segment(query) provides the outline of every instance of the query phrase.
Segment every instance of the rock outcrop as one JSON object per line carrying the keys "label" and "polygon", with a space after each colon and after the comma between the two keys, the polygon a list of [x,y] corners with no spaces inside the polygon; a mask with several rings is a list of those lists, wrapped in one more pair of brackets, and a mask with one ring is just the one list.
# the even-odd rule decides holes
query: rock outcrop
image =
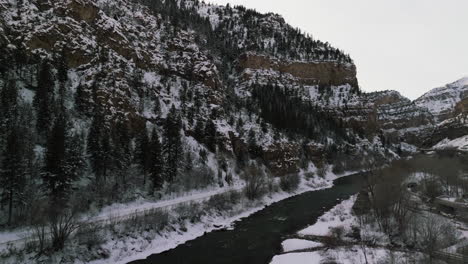
{"label": "rock outcrop", "polygon": [[249,69],[260,70],[272,70],[280,73],[281,74],[289,74],[298,79],[301,84],[310,85],[317,85],[321,84],[329,86],[331,85],[336,86],[348,84],[357,87],[356,69],[354,65],[350,63],[326,62],[315,62],[287,61],[275,59],[268,56],[251,53],[245,53],[239,59],[239,66],[241,70]]}

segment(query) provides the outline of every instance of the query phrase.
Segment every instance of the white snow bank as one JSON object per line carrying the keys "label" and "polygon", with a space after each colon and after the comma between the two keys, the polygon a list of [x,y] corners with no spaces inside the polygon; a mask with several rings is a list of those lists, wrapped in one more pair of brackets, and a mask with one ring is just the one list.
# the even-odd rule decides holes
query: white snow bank
{"label": "white snow bank", "polygon": [[468,135],[465,135],[465,136],[455,139],[451,140],[447,139],[447,138],[441,141],[434,146],[433,149],[448,149],[452,148],[457,149],[463,151],[468,151]]}
{"label": "white snow bank", "polygon": [[329,211],[320,217],[315,224],[308,227],[298,232],[301,235],[306,235],[325,236],[329,235],[330,229],[341,226],[347,231],[351,230],[351,226],[355,221],[355,217],[351,213],[352,208],[357,197],[357,195],[355,195],[350,198],[341,202]]}
{"label": "white snow bank", "polygon": [[322,247],[323,245],[322,243],[301,239],[288,239],[282,242],[283,252],[288,252],[298,250],[308,249],[311,248]]}
{"label": "white snow bank", "polygon": [[[381,248],[370,248],[366,247],[365,249],[357,246],[338,248],[332,250],[295,253],[289,253],[275,256],[269,264],[308,264],[331,263],[349,264],[362,263],[366,263],[366,259],[368,264],[387,263],[386,260],[391,253],[394,260],[398,261],[394,263],[403,263],[403,260],[408,260],[402,256],[405,254],[401,252],[389,252],[388,250]],[[416,258],[417,256],[411,256]]]}
{"label": "white snow bank", "polygon": [[320,263],[322,259],[321,255],[317,252],[306,252],[302,253],[290,253],[276,256],[272,259],[271,264],[307,264]]}

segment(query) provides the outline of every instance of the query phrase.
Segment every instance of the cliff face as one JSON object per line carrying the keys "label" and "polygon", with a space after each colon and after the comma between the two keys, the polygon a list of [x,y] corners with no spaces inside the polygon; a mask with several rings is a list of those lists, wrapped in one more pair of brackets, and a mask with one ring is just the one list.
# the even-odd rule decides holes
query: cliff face
{"label": "cliff face", "polygon": [[434,124],[432,116],[427,110],[416,105],[416,104],[395,91],[385,91],[383,92],[377,92],[366,95],[365,99],[375,113],[377,117],[376,121],[385,134],[389,137],[402,140],[408,143],[418,145],[418,136],[426,131],[431,129]]}
{"label": "cliff face", "polygon": [[245,70],[249,69],[256,70],[268,70],[270,69],[281,74],[289,74],[295,78],[297,78],[300,83],[306,85],[316,85],[323,84],[328,86],[331,85],[336,86],[349,84],[355,87],[359,87],[356,76],[356,69],[354,65],[350,63],[326,62],[294,62],[284,61],[269,57],[251,53],[247,53],[242,55],[239,59],[239,66],[241,70]]}

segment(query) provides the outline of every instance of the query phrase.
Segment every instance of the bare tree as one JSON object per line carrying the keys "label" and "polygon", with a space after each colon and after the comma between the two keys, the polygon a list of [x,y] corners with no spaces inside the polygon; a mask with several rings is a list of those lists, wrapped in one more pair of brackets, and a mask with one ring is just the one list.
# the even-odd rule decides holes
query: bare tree
{"label": "bare tree", "polygon": [[447,247],[455,243],[457,239],[457,231],[453,224],[445,220],[440,217],[434,215],[430,215],[419,219],[418,240],[422,249],[429,257],[430,264],[432,261],[432,257],[436,250]]}
{"label": "bare tree", "polygon": [[249,165],[247,169],[245,171],[244,175],[246,183],[245,192],[248,199],[252,200],[260,197],[264,194],[266,186],[266,175],[261,169],[254,165]]}

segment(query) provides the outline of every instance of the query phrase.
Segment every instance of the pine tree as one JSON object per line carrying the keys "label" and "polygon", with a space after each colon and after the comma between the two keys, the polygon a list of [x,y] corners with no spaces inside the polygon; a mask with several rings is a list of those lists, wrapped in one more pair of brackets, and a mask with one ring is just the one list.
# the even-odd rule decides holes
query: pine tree
{"label": "pine tree", "polygon": [[194,138],[198,141],[202,143],[203,143],[204,139],[204,131],[205,129],[203,121],[199,120],[197,120],[194,129]]}
{"label": "pine tree", "polygon": [[43,174],[43,178],[46,188],[55,204],[62,204],[67,199],[66,194],[70,187],[72,180],[67,170],[67,146],[66,148],[67,140],[67,136],[66,122],[64,114],[60,114],[58,118],[56,119],[49,136],[47,143],[47,148],[45,162],[45,166]]}
{"label": "pine tree", "polygon": [[101,183],[106,181],[107,172],[111,164],[111,160],[110,155],[111,151],[108,131],[104,122],[104,118],[99,113],[95,115],[93,120],[88,134],[87,141],[87,150],[92,169],[95,174],[97,182]]}
{"label": "pine tree", "polygon": [[146,183],[146,178],[147,174],[150,169],[151,165],[150,154],[150,141],[145,123],[144,127],[140,132],[137,138],[136,144],[135,157],[137,162],[140,166],[143,174],[143,185],[147,184]]}
{"label": "pine tree", "polygon": [[205,130],[205,143],[209,151],[216,153],[216,148],[217,142],[216,135],[217,133],[216,126],[212,120],[209,120],[206,125]]}
{"label": "pine tree", "polygon": [[8,137],[5,150],[3,154],[3,158],[2,162],[0,183],[5,191],[7,196],[8,202],[8,224],[11,224],[13,209],[14,202],[20,194],[24,188],[24,176],[25,170],[23,154],[24,144],[22,140],[21,141],[22,135],[21,130],[14,127]]}
{"label": "pine tree", "polygon": [[71,180],[76,180],[80,175],[81,170],[85,167],[85,159],[83,155],[83,140],[81,134],[76,134],[71,136],[70,136],[68,141],[66,145],[67,146],[66,153],[66,173]]}
{"label": "pine tree", "polygon": [[67,64],[65,50],[62,50],[58,59],[57,64],[57,78],[60,83],[63,84],[68,80],[68,71],[69,69]]}
{"label": "pine tree", "polygon": [[[126,186],[127,178],[126,178],[128,167],[129,169],[132,159],[132,151],[130,145],[130,138],[128,126],[125,123],[119,122],[112,131],[112,142],[108,151],[104,147],[104,154],[107,152],[111,154],[111,159],[112,167],[115,171],[119,173],[121,177],[121,183]],[[102,144],[105,147],[106,144]]]}
{"label": "pine tree", "polygon": [[10,130],[14,123],[16,118],[15,117],[17,114],[17,104],[18,92],[16,86],[16,82],[10,79],[0,93],[0,130],[1,134],[5,134]]}
{"label": "pine tree", "polygon": [[179,166],[183,155],[182,151],[181,132],[181,127],[182,125],[181,118],[173,104],[164,124],[164,142],[163,149],[166,161],[165,172],[166,181],[171,182],[175,179],[177,175],[179,170]]}
{"label": "pine tree", "polygon": [[86,96],[83,85],[80,83],[77,87],[74,99],[75,103],[75,106],[79,114],[86,114],[86,102],[85,98]]}
{"label": "pine tree", "polygon": [[59,96],[60,104],[63,105],[64,103],[66,91],[66,86],[65,86],[68,79],[68,65],[67,65],[65,52],[63,49],[57,61],[57,79],[59,82]]}
{"label": "pine tree", "polygon": [[42,62],[38,77],[38,81],[36,94],[33,101],[33,105],[36,109],[37,113],[37,131],[43,135],[47,133],[50,127],[52,118],[52,110],[54,98],[54,81],[52,75],[50,64],[47,62]]}
{"label": "pine tree", "polygon": [[155,189],[160,189],[164,183],[163,176],[163,161],[161,145],[156,129],[154,129],[152,133],[151,140],[149,146],[149,161],[150,165],[149,170],[150,175],[154,190]]}

